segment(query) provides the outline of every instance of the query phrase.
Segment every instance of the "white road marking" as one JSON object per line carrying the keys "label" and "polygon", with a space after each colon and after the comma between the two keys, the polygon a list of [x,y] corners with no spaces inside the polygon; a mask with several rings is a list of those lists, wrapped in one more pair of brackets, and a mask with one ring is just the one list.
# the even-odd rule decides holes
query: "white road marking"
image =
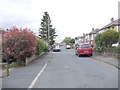
{"label": "white road marking", "polygon": [[42,69],[41,71],[40,69],[40,71],[33,81],[32,82],[28,88],[28,90],[31,90],[35,85],[35,84],[42,73],[52,58],[53,56],[53,52],[52,55],[48,61],[47,61]]}
{"label": "white road marking", "polygon": [[33,88],[39,77],[44,70],[48,63],[46,63],[42,69],[35,78],[32,82],[30,86],[27,88]]}

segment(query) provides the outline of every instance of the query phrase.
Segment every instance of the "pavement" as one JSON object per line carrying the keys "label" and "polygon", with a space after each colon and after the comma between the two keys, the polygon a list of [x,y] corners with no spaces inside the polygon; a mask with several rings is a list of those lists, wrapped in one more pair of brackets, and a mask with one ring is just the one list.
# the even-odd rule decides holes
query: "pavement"
{"label": "pavement", "polygon": [[3,76],[2,81],[2,87],[5,88],[25,88],[29,87],[29,86],[34,79],[38,73],[43,67],[48,60],[51,56],[51,54],[49,53],[45,55],[43,55],[37,59],[32,61],[31,63],[26,66],[16,68],[10,71],[10,76],[9,77]]}
{"label": "pavement", "polygon": [[[6,77],[6,68],[2,69],[2,63],[0,63],[0,78]],[[14,69],[16,68],[10,68],[9,71],[10,72]],[[35,60],[40,57],[36,57],[32,59]],[[40,56],[44,55],[45,53],[44,51]],[[6,64],[5,62],[4,65]]]}
{"label": "pavement", "polygon": [[94,56],[90,58],[92,58],[99,61],[109,64],[116,67],[116,68],[120,68],[119,64],[118,63],[120,60],[118,60],[118,58],[111,57],[98,55],[92,55]]}

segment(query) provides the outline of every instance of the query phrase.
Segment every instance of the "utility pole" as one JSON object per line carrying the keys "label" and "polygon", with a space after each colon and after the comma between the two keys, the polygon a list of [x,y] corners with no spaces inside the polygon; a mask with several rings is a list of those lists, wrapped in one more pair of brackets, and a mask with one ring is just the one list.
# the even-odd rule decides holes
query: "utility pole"
{"label": "utility pole", "polygon": [[48,48],[50,52],[50,18],[48,13],[48,22],[47,20],[48,26],[48,34],[47,32],[48,36]]}

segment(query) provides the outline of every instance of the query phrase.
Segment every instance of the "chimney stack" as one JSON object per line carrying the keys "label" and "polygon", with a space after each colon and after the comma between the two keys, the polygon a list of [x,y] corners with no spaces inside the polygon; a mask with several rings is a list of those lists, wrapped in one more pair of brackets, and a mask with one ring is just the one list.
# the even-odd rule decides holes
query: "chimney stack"
{"label": "chimney stack", "polygon": [[114,22],[114,18],[112,16],[111,21],[112,24]]}

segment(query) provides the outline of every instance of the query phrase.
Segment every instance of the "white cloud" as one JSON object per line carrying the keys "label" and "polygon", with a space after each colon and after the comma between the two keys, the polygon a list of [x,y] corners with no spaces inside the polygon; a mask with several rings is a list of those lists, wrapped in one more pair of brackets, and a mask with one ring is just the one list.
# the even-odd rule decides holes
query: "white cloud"
{"label": "white cloud", "polygon": [[81,35],[84,33],[88,33],[90,32],[92,28],[102,28],[102,27],[110,22],[110,18],[113,17],[116,19],[117,19],[118,11],[118,0],[114,1],[116,0],[81,0],[83,1],[77,0],[1,0],[0,3],[1,8],[0,9],[1,14],[0,15],[0,27],[5,28],[9,28],[14,25],[21,27],[26,27],[30,28],[36,33],[38,33],[38,29],[40,26],[40,19],[42,19],[42,16],[46,10],[50,15],[52,22],[53,25],[56,29],[57,33],[59,36],[57,37],[57,41],[61,41],[65,36],[69,36],[73,37]]}

